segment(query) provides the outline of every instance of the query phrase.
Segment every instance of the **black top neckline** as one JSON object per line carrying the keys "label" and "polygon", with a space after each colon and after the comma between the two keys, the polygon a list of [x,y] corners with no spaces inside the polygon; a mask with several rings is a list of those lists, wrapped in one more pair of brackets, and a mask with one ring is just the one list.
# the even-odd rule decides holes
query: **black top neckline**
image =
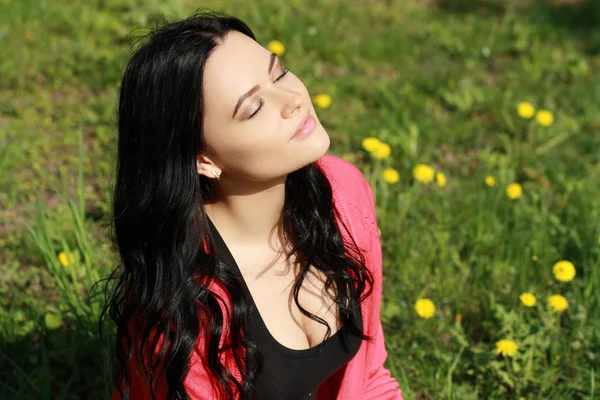
{"label": "black top neckline", "polygon": [[[338,341],[342,340],[342,336],[345,324],[326,340],[315,346],[305,349],[293,349],[283,345],[273,337],[260,314],[245,280],[241,272],[237,263],[222,237],[210,218],[207,216],[208,221],[216,246],[223,256],[225,261],[230,263],[236,276],[240,280],[243,289],[248,299],[250,299],[254,318],[258,328],[264,335],[264,339],[270,343],[275,350],[287,356],[295,358],[307,358],[317,356],[320,347],[330,344],[334,341]],[[360,311],[357,312],[359,324],[363,324]]]}

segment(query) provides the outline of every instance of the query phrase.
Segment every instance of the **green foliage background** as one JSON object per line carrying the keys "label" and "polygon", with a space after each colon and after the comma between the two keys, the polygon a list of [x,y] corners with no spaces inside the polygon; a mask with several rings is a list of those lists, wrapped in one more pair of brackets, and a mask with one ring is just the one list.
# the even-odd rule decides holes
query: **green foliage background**
{"label": "green foliage background", "polygon": [[[300,0],[280,1],[98,0],[77,2],[62,0],[0,0],[0,369],[0,399],[107,399],[112,389],[112,331],[103,346],[97,328],[104,284],[95,284],[117,264],[116,254],[107,244],[116,133],[114,119],[117,92],[133,36],[165,17],[182,18],[202,6],[231,13],[249,23],[263,46],[275,38],[286,45],[283,63],[301,77],[312,94],[328,93],[334,102],[318,114],[332,139],[331,152],[352,161],[364,171],[374,187],[384,255],[384,301],[382,312],[389,358],[386,364],[400,383],[405,399],[596,398],[600,351],[599,195],[600,65],[600,4],[594,1],[497,0],[383,1]],[[554,113],[554,123],[547,129],[517,115],[516,107],[523,100]],[[417,163],[429,164],[449,178],[445,188],[413,181],[412,170]],[[374,135],[392,146],[392,156],[380,162],[361,149],[362,138]],[[552,275],[552,264],[563,259],[573,262],[578,275],[570,282],[558,282]],[[495,354],[495,341],[511,338],[520,346],[517,356],[505,359]],[[428,297],[437,305],[434,318],[420,319],[413,308],[417,298]],[[570,306],[562,315],[550,312],[545,299],[553,293],[567,297]],[[510,201],[503,190],[513,181],[523,185],[523,197]],[[398,169],[400,182],[386,185],[380,174],[383,167]],[[528,290],[539,299],[535,308],[524,308],[518,296]],[[74,252],[76,262],[65,268],[57,259],[61,251]],[[498,178],[494,188],[483,184],[487,174]]]}

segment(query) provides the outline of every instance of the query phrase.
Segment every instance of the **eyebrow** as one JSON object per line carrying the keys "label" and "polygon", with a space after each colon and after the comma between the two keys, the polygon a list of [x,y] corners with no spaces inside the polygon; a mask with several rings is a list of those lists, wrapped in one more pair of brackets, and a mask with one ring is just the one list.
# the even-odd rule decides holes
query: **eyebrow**
{"label": "eyebrow", "polygon": [[[234,110],[232,117],[232,119],[234,118],[238,110],[242,104],[244,100],[252,95],[257,91],[260,89],[260,85],[256,85],[253,87],[247,92],[241,96],[239,98]],[[271,74],[277,55],[275,53],[271,53],[270,56],[270,60],[268,68],[268,73]]]}

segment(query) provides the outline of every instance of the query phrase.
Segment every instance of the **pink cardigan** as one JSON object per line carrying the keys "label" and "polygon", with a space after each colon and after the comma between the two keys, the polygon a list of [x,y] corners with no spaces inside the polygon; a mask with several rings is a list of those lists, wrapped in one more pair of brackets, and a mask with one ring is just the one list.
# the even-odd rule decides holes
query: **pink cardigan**
{"label": "pink cardigan", "polygon": [[[399,385],[383,364],[387,357],[380,315],[382,288],[382,252],[376,219],[374,200],[371,188],[361,171],[347,161],[332,155],[325,155],[316,162],[329,179],[332,187],[334,202],[343,220],[363,253],[374,278],[373,292],[361,306],[364,330],[366,334],[375,338],[374,342],[363,341],[357,354],[343,367],[320,386],[317,395],[317,400],[403,400]],[[217,398],[200,351],[203,346],[197,346],[191,355],[189,372],[184,382],[186,390],[192,400],[211,400]],[[132,377],[131,400],[149,399],[148,391],[138,376],[139,372],[137,364],[132,363],[131,368]],[[241,381],[241,376],[230,351],[223,352],[221,358],[235,378]],[[221,339],[220,346],[224,345],[229,334],[227,304],[220,303],[224,318],[223,324],[225,333]],[[228,297],[217,281],[212,281],[208,288],[226,301]],[[163,384],[159,389],[158,399],[164,399],[166,392]],[[120,400],[117,389],[110,400]],[[342,235],[347,239],[346,231],[339,224]]]}

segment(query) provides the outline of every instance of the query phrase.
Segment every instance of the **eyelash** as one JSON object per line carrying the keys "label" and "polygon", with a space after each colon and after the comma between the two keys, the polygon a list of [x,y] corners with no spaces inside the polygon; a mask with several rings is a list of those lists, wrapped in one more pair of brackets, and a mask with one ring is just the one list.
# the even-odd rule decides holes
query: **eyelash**
{"label": "eyelash", "polygon": [[[261,97],[259,106],[256,111],[251,114],[248,118],[249,119],[253,118],[258,112],[262,107],[264,103],[264,101]],[[287,68],[283,68],[283,72],[280,76],[275,79],[274,83],[279,81],[281,79],[289,72],[289,69]]]}

